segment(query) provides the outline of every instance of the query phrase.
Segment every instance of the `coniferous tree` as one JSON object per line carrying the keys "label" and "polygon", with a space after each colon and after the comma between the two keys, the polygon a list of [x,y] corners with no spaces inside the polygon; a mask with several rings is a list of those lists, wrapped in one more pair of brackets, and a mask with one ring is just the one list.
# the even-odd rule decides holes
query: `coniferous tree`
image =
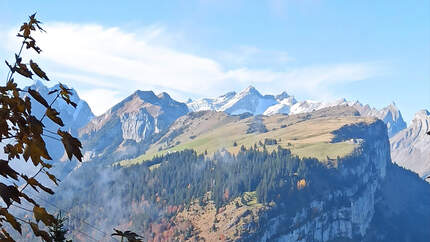
{"label": "coniferous tree", "polygon": [[55,221],[52,225],[47,228],[49,228],[49,232],[51,237],[54,242],[68,242],[72,240],[66,240],[66,235],[68,231],[68,229],[66,228],[64,223],[67,221],[67,218],[62,216],[61,211],[57,214]]}

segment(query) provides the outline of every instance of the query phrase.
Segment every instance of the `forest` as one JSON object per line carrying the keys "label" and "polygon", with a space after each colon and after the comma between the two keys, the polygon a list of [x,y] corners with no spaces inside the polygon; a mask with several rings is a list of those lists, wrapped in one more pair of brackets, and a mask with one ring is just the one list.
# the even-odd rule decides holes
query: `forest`
{"label": "forest", "polygon": [[[271,212],[276,213],[278,209],[293,213],[312,200],[324,195],[329,191],[348,186],[354,179],[349,177],[347,181],[338,174],[336,168],[311,158],[301,159],[291,154],[290,150],[279,147],[271,152],[264,149],[259,149],[256,145],[249,148],[241,147],[239,153],[235,155],[220,150],[211,157],[199,154],[192,150],[186,150],[163,155],[137,165],[127,167],[113,166],[102,169],[80,169],[76,171],[72,179],[64,181],[61,193],[52,196],[52,202],[81,218],[92,220],[108,224],[129,221],[132,216],[133,228],[140,232],[142,228],[146,230],[151,224],[174,215],[181,208],[189,205],[191,200],[197,199],[204,205],[209,199],[202,199],[208,194],[218,208],[247,192],[256,192],[258,203],[267,204],[271,203],[274,208]],[[103,210],[111,212],[117,216],[110,216],[110,222],[93,211]],[[347,163],[352,162],[358,157],[356,152],[349,157],[342,158],[342,162]],[[80,221],[75,221],[74,226],[81,226]],[[89,176],[88,170],[97,174]],[[85,181],[84,185],[75,181]]]}

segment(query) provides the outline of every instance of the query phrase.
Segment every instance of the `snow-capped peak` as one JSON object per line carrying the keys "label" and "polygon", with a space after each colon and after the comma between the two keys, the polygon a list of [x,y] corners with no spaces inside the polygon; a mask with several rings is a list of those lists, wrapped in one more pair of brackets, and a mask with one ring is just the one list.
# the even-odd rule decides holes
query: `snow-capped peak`
{"label": "snow-capped peak", "polygon": [[415,112],[414,119],[412,120],[429,120],[430,118],[430,112],[428,110],[424,109],[423,110],[419,110],[416,114]]}
{"label": "snow-capped peak", "polygon": [[308,100],[298,102],[294,97],[284,92],[276,96],[270,95],[262,95],[254,86],[250,86],[238,93],[234,92],[230,92],[216,98],[206,98],[186,103],[191,111],[214,110],[219,111],[223,111],[230,114],[239,114],[248,112],[256,115],[260,114],[267,115],[271,115],[280,113],[285,114],[295,114],[315,111],[324,108],[342,105],[354,107],[363,116],[369,116],[376,117],[384,121],[387,125],[388,129],[388,133],[390,137],[406,127],[406,125],[399,111],[394,102],[388,106],[380,110],[372,108],[368,105],[364,105],[357,101],[349,101],[345,98],[341,98],[333,101],[324,102]]}

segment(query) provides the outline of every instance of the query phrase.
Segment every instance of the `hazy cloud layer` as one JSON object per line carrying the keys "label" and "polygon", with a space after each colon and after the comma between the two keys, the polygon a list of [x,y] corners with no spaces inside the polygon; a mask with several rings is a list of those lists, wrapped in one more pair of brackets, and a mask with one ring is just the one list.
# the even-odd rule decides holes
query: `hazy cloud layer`
{"label": "hazy cloud layer", "polygon": [[[119,28],[107,28],[99,25],[89,24],[50,23],[45,25],[49,34],[39,34],[38,38],[43,52],[39,57],[49,68],[49,72],[59,79],[67,79],[90,105],[96,114],[101,114],[114,104],[131,93],[135,89],[162,91],[167,91],[175,98],[183,100],[189,96],[194,97],[222,95],[226,91],[239,90],[249,85],[254,85],[261,91],[271,93],[279,93],[284,90],[293,94],[303,94],[316,98],[331,96],[330,87],[335,84],[368,79],[378,74],[375,63],[343,63],[289,68],[288,64],[300,57],[290,57],[286,52],[262,51],[255,47],[239,47],[237,51],[231,52],[222,52],[221,56],[210,58],[187,53],[169,46],[165,41],[156,41],[163,39],[167,34],[161,26],[151,26],[142,31],[134,33],[124,31]],[[15,31],[9,31],[8,49],[16,42]],[[276,68],[271,68],[260,61],[276,62]]]}

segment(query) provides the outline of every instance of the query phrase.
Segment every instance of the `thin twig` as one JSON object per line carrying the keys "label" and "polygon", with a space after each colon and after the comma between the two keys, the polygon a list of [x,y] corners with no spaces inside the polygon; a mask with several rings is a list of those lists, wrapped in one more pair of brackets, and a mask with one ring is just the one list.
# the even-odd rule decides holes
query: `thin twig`
{"label": "thin twig", "polygon": [[[9,70],[7,77],[7,82],[9,82],[11,80],[14,73],[14,72],[11,71],[13,70]],[[25,40],[27,39],[24,39],[21,46],[19,51],[18,56],[19,58],[21,55],[21,53],[23,49],[23,47],[25,43]],[[13,69],[15,68],[17,64],[16,59],[15,61],[15,65],[14,63]]]}
{"label": "thin twig", "polygon": [[[42,166],[36,174],[31,177],[31,178],[35,178],[43,169],[45,167]],[[20,191],[21,194],[25,188],[29,185],[28,181]]]}
{"label": "thin twig", "polygon": [[60,141],[62,141],[60,139],[49,135],[43,134],[42,135],[55,140]]}
{"label": "thin twig", "polygon": [[25,208],[15,204],[12,204],[12,206],[19,208],[28,212],[34,213],[33,212],[33,211],[29,209]]}
{"label": "thin twig", "polygon": [[43,130],[49,133],[56,135],[58,135],[56,132],[43,128]]}

